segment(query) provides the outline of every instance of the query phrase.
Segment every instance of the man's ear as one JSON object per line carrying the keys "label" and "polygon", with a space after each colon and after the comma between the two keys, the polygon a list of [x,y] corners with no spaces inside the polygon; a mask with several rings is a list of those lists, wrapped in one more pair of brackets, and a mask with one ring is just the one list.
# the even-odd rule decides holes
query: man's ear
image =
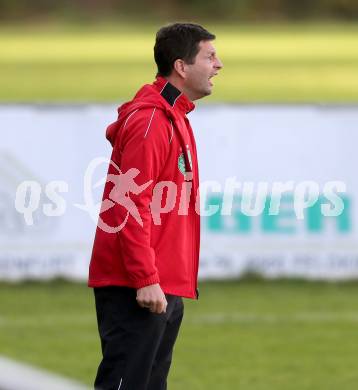
{"label": "man's ear", "polygon": [[186,66],[185,62],[181,59],[176,59],[173,65],[174,70],[183,78],[186,78]]}

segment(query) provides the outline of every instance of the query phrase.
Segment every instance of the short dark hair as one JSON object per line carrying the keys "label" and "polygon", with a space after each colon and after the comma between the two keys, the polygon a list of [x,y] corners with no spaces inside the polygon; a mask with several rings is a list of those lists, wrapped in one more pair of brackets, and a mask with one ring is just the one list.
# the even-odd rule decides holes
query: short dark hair
{"label": "short dark hair", "polygon": [[158,70],[157,75],[168,76],[172,73],[174,63],[177,59],[181,59],[189,64],[193,64],[196,56],[199,51],[199,41],[205,41],[214,40],[216,37],[200,25],[191,23],[175,23],[163,27],[156,33],[156,40],[154,48],[154,57]]}

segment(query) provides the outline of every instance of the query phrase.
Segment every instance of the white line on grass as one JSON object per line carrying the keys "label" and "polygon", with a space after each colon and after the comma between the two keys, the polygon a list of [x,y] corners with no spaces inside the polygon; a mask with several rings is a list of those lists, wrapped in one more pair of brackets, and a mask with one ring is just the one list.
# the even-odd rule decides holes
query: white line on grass
{"label": "white line on grass", "polygon": [[51,374],[42,370],[2,357],[0,357],[0,389],[3,390],[88,390],[88,388],[78,383],[54,374]]}
{"label": "white line on grass", "polygon": [[326,312],[298,312],[286,315],[272,314],[244,313],[234,312],[230,313],[216,312],[188,317],[186,319],[187,323],[204,325],[207,324],[214,325],[218,324],[233,323],[243,324],[252,323],[261,324],[259,323],[271,324],[294,323],[358,323],[358,312],[344,312],[340,313]]}

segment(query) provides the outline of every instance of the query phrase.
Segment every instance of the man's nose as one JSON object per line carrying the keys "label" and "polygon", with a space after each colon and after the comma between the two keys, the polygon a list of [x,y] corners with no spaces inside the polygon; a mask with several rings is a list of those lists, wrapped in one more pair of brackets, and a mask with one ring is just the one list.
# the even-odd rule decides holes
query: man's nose
{"label": "man's nose", "polygon": [[217,60],[215,66],[218,70],[219,69],[223,68],[224,65],[223,64],[221,60],[217,57]]}

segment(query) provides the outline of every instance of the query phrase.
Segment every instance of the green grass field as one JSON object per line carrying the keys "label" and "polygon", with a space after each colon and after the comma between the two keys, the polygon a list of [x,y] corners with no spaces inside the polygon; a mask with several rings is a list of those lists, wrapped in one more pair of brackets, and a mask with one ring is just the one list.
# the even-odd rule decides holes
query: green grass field
{"label": "green grass field", "polygon": [[[177,344],[169,384],[171,390],[245,389],[244,390],[355,390],[358,380],[358,283],[331,284],[294,281],[274,281],[244,280],[240,282],[219,282],[202,283],[200,301],[185,300],[185,317]],[[92,296],[92,291],[84,285],[61,282],[49,283],[29,283],[17,285],[0,284],[0,353],[24,361],[49,369],[91,384],[100,355]]]}
{"label": "green grass field", "polygon": [[[32,27],[9,26],[0,28],[0,102],[68,101],[117,102],[130,98],[141,84],[153,80],[155,72],[152,51],[155,33],[159,25],[134,25],[117,23],[118,25],[87,27]],[[218,26],[207,24],[208,28],[217,34],[216,47],[225,67],[220,76],[214,79],[215,93],[205,101],[234,102],[358,102],[358,26],[326,24],[247,26]]]}

